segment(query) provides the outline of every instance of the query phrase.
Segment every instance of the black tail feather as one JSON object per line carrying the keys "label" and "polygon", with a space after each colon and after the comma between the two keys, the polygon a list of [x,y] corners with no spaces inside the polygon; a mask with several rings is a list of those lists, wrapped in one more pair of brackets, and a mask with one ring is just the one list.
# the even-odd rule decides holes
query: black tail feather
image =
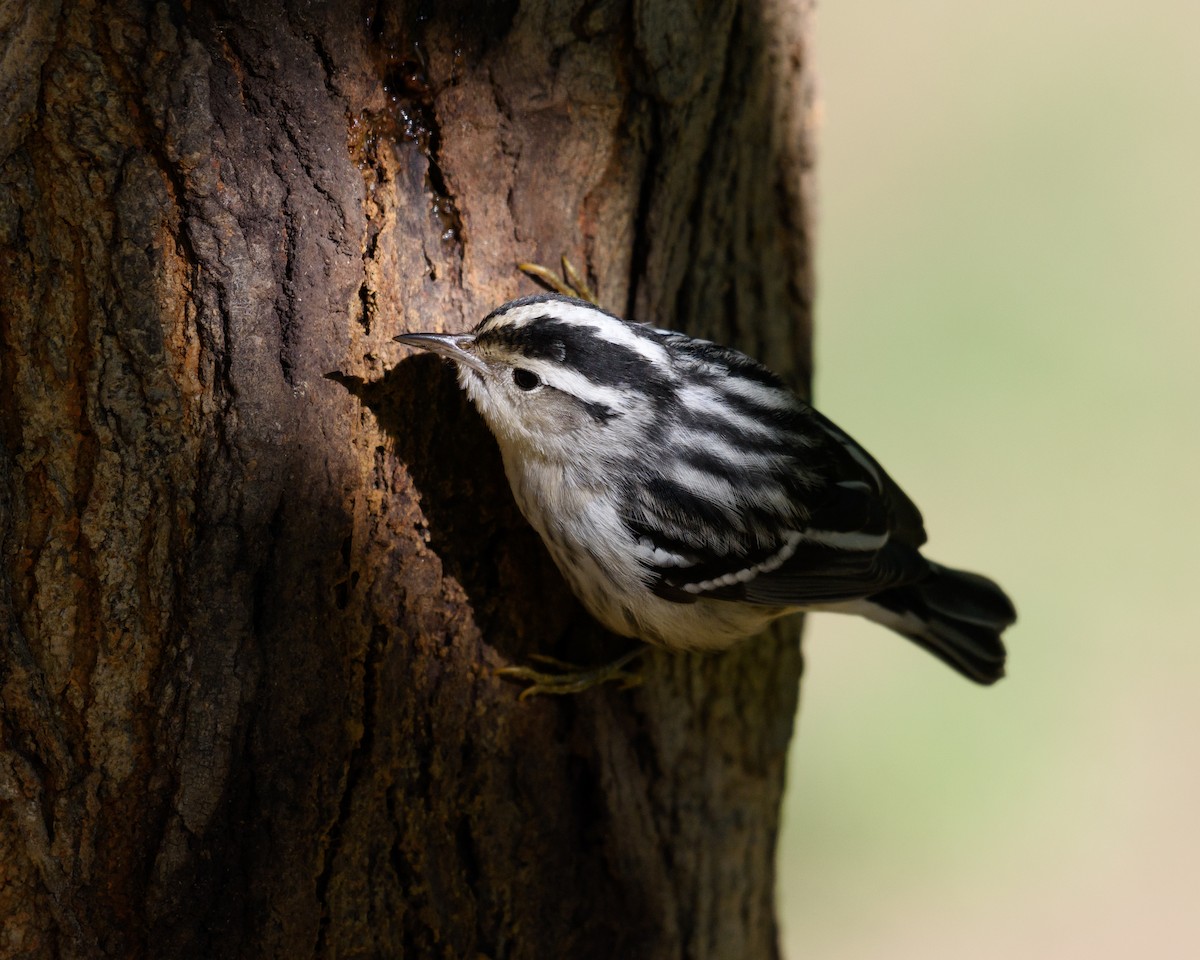
{"label": "black tail feather", "polygon": [[986,686],[1004,677],[1006,653],[1000,634],[1016,620],[1016,612],[1011,601],[999,586],[983,576],[930,563],[930,576],[911,584],[886,590],[866,598],[866,615],[905,636],[971,680]]}

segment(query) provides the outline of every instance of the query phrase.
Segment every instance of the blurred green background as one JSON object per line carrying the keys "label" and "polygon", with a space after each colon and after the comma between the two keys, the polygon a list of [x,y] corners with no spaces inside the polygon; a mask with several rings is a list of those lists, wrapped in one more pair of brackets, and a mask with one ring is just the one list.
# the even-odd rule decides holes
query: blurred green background
{"label": "blurred green background", "polygon": [[1200,507],[1200,4],[1194,0],[971,3],[937,0],[890,3],[841,0],[818,8],[816,50],[823,115],[819,157],[817,404],[878,457],[925,511],[934,558],[994,575],[1015,597],[1022,618],[1010,634],[1010,677],[992,689],[974,688],[930,657],[876,626],[829,615],[810,617],[805,640],[807,663],[780,844],[780,911],[786,955],[792,958],[1200,958],[1200,608],[1196,605]]}

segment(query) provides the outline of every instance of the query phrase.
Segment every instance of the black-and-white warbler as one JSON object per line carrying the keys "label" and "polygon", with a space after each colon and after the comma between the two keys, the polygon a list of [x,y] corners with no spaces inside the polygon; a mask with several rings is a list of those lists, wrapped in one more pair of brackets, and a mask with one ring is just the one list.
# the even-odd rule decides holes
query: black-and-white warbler
{"label": "black-and-white warbler", "polygon": [[584,300],[552,294],[514,300],[493,311],[469,334],[409,333],[394,339],[433,352],[455,361],[460,382],[496,437],[515,499],[575,593],[595,618],[615,633],[677,650],[725,649],[790,611],[825,610],[861,614],[909,638],[973,681],[989,685],[1004,674],[1005,652],[1000,633],[1016,620],[1014,608],[1002,589],[984,576],[947,568],[924,558],[919,551],[926,538],[920,511],[862,447],[797,396],[763,365],[735,350],[677,333],[623,320]]}

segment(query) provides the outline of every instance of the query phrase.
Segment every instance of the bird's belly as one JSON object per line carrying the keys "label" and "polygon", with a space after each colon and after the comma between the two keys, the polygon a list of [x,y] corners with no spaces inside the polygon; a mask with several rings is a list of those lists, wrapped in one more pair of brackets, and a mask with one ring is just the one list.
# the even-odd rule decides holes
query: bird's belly
{"label": "bird's belly", "polygon": [[615,633],[640,639],[648,643],[679,650],[723,650],[762,630],[774,619],[788,611],[784,609],[748,605],[726,601],[701,599],[688,603],[678,603],[658,597],[638,579],[631,585],[625,570],[614,578],[612,566],[601,568],[590,555],[580,561],[578,554],[566,554],[550,546],[551,555],[575,594],[596,619]]}

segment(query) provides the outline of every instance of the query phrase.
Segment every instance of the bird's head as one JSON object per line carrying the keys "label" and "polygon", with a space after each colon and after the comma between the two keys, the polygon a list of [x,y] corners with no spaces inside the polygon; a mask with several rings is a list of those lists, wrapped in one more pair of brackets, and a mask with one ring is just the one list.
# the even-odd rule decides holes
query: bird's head
{"label": "bird's head", "polygon": [[674,390],[671,359],[656,330],[621,320],[587,302],[555,295],[546,295],[511,301],[491,313],[469,334],[408,333],[394,338],[400,343],[432,351],[455,362],[459,380],[503,448],[521,455],[572,461],[591,455],[607,459],[619,452],[627,456],[634,451],[618,448],[622,437],[641,435],[629,427],[656,415],[655,403],[661,404]]}

